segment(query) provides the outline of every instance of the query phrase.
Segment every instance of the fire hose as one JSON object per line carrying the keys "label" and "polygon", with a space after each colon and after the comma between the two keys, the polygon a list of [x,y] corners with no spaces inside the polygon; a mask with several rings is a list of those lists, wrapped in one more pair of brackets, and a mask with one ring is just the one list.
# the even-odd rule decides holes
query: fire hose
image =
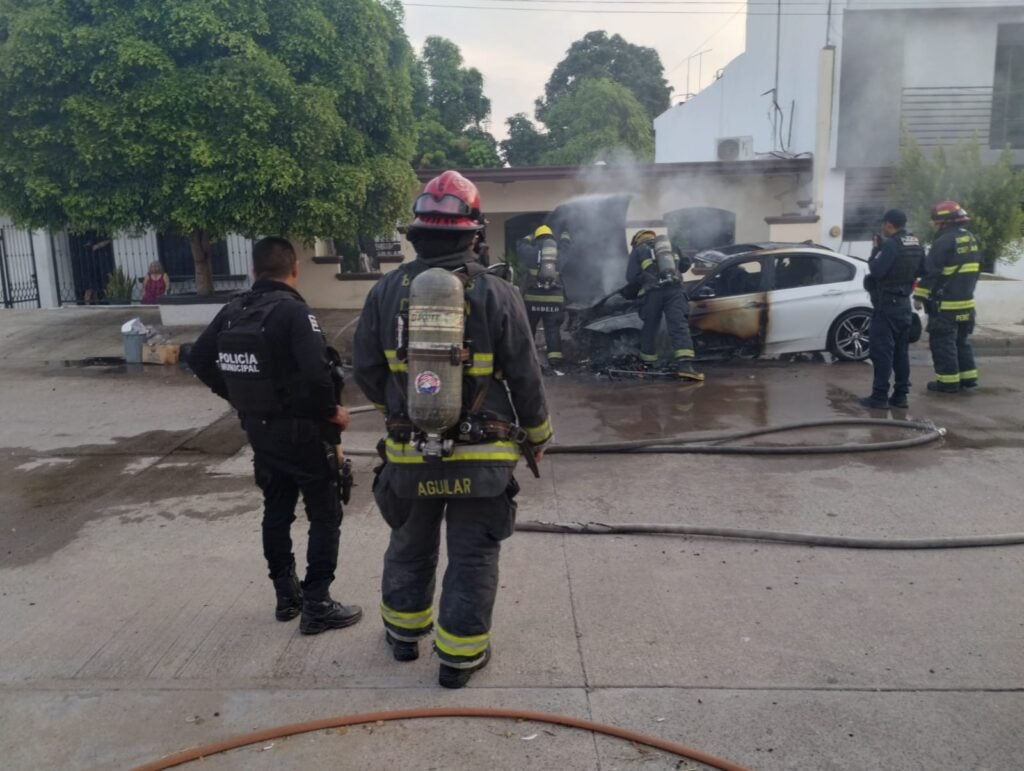
{"label": "fire hose", "polygon": [[[837,418],[796,422],[767,428],[694,436],[688,435],[640,440],[586,444],[551,445],[544,450],[546,455],[569,454],[651,454],[779,455],[831,454],[893,450],[923,445],[941,439],[947,432],[930,422],[868,418]],[[807,533],[661,523],[627,523],[522,521],[515,524],[516,531],[564,534],[631,534],[676,535],[751,540],[825,547],[846,548],[904,550],[989,547],[1024,544],[1024,533],[924,538],[875,538],[822,535]],[[902,439],[871,442],[818,445],[783,445],[729,444],[741,440],[806,429],[834,427],[860,427],[875,426],[912,431],[915,435]],[[349,450],[349,455],[376,456],[376,450]],[[349,411],[355,414],[371,411],[373,407],[358,407]]]}
{"label": "fire hose", "polygon": [[137,767],[134,771],[160,771],[194,761],[200,761],[206,757],[250,745],[304,733],[341,727],[392,721],[426,718],[460,717],[512,719],[553,724],[600,733],[627,741],[645,745],[725,771],[748,771],[745,767],[716,757],[684,745],[609,725],[566,716],[523,710],[498,708],[444,707],[387,711],[335,717],[261,730],[207,745],[183,751]]}

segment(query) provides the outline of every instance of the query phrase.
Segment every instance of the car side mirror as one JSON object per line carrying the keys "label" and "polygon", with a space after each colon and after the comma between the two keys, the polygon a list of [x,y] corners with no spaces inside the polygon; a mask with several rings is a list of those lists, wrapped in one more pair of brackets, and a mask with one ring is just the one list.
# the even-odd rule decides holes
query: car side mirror
{"label": "car side mirror", "polygon": [[697,299],[709,299],[715,297],[716,293],[713,287],[706,285],[698,289],[694,296]]}

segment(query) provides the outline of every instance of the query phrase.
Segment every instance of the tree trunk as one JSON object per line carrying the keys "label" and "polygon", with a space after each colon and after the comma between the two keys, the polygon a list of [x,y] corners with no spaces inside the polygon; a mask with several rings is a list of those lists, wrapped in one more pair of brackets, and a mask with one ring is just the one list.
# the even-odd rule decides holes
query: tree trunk
{"label": "tree trunk", "polygon": [[200,296],[212,295],[214,288],[212,270],[212,248],[208,233],[203,229],[196,229],[190,233],[190,243],[195,269],[196,293]]}

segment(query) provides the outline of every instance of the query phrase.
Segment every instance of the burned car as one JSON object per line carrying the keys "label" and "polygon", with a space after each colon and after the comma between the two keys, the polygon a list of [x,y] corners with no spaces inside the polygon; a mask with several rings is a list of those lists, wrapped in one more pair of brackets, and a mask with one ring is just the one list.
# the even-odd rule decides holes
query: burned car
{"label": "burned car", "polygon": [[[871,315],[871,301],[863,286],[868,263],[816,245],[769,243],[736,245],[698,253],[683,285],[690,300],[690,323],[697,358],[758,357],[804,352],[827,351],[840,360],[859,361],[868,357],[868,331]],[[593,304],[577,307],[573,332],[593,367],[615,366],[639,351],[639,337],[642,324],[634,302],[613,291]],[[659,343],[660,352],[668,354],[668,340]]]}

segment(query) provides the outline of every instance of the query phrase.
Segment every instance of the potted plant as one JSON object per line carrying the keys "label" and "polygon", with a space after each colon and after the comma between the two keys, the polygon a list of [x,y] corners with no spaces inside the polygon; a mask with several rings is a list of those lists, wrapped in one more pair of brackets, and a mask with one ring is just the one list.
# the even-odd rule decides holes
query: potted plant
{"label": "potted plant", "polygon": [[132,293],[136,280],[126,275],[119,265],[108,277],[105,289],[105,296],[108,304],[131,304],[132,300]]}

